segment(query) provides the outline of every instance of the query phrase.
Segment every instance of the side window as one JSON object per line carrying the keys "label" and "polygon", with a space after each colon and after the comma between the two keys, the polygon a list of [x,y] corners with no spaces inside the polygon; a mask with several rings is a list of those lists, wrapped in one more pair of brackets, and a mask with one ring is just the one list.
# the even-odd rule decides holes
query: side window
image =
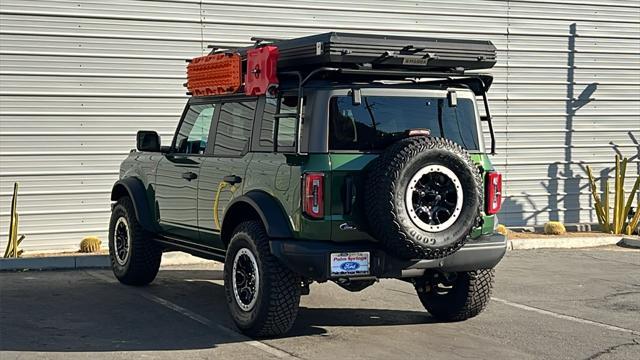
{"label": "side window", "polygon": [[230,157],[243,155],[248,149],[251,136],[251,131],[253,124],[256,101],[245,101],[243,102],[233,102],[223,103],[221,107],[219,119],[217,127],[214,148],[214,156]]}
{"label": "side window", "polygon": [[191,105],[187,112],[176,137],[175,150],[177,153],[190,154],[203,154],[207,145],[209,131],[215,109],[215,104],[203,104],[199,105]]}
{"label": "side window", "polygon": [[453,140],[466,149],[475,150],[479,149],[479,146],[477,138],[477,130],[474,122],[468,119],[475,119],[476,115],[472,100],[466,99],[459,99],[457,107],[453,108],[446,107],[443,113],[443,132],[446,137]]}
{"label": "side window", "polygon": [[[277,98],[267,97],[265,103],[261,128],[260,130],[259,145],[271,148],[273,147],[273,136],[275,120],[274,116],[276,112],[277,104]],[[288,118],[280,118],[278,129],[278,147],[290,147],[295,145],[296,137],[295,131],[297,118],[293,117]],[[286,96],[282,98],[280,112],[296,114],[298,96]]]}

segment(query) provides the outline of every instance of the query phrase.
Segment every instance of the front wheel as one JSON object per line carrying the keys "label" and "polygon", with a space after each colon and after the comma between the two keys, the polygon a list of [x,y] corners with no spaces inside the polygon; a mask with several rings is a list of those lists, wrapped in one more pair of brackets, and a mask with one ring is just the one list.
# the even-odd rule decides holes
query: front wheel
{"label": "front wheel", "polygon": [[440,320],[447,321],[462,321],[476,316],[484,310],[488,304],[490,298],[494,280],[494,269],[484,269],[475,271],[450,274],[446,276],[439,274],[435,274],[427,281],[416,286],[419,299],[427,311],[434,317]]}
{"label": "front wheel", "polygon": [[144,230],[137,220],[132,202],[128,197],[122,197],[117,202],[112,212],[109,230],[109,250],[111,265],[114,274],[121,283],[138,286],[147,285],[154,280],[159,270],[162,254],[162,250],[158,244],[154,243],[151,234]]}
{"label": "front wheel", "polygon": [[270,253],[269,244],[269,239],[261,223],[257,221],[248,221],[240,224],[235,230],[228,247],[224,267],[224,283],[227,302],[233,319],[239,329],[247,335],[254,337],[271,337],[284,334],[291,328],[297,315],[301,292],[301,278],[289,270],[274,256]]}

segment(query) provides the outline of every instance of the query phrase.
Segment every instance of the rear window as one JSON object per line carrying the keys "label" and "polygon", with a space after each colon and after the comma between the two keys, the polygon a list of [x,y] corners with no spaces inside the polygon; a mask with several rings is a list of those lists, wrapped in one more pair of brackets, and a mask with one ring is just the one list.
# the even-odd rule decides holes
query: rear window
{"label": "rear window", "polygon": [[404,134],[409,129],[430,129],[431,136],[444,137],[449,139],[469,150],[479,150],[476,122],[476,116],[473,100],[458,98],[457,107],[449,107],[446,98],[403,97],[391,96],[363,96],[361,105],[353,105],[351,96],[339,96],[331,98],[330,111],[330,133],[329,146],[331,150],[382,150]]}

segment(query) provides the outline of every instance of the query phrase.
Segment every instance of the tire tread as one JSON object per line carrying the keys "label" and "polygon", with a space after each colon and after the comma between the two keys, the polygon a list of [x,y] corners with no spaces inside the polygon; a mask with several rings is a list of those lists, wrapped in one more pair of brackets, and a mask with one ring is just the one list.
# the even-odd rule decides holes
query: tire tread
{"label": "tire tread", "polygon": [[467,233],[463,234],[454,242],[445,247],[439,248],[430,248],[410,239],[398,220],[393,199],[396,182],[400,180],[400,172],[408,161],[419,153],[433,149],[445,150],[461,158],[470,168],[475,179],[478,208],[477,209],[474,224],[477,225],[481,223],[483,184],[480,172],[476,165],[465,150],[451,140],[437,137],[411,137],[397,142],[388,148],[380,157],[373,161],[366,182],[366,193],[365,198],[367,217],[374,236],[383,242],[388,250],[403,258],[410,259],[432,259],[443,258],[455,252],[462,247],[468,238],[473,228],[472,226]]}
{"label": "tire tread", "polygon": [[418,292],[419,298],[424,307],[436,318],[447,321],[462,321],[476,316],[484,310],[490,301],[493,286],[494,276],[494,269],[483,269],[460,274],[465,277],[463,284],[457,284],[458,288],[454,288],[450,294],[433,296],[428,293],[422,293]]}
{"label": "tire tread", "polygon": [[[130,236],[132,236],[129,262],[128,266],[123,274],[115,274],[119,281],[127,285],[140,286],[147,285],[153,281],[158,273],[162,256],[162,248],[157,244],[153,243],[152,234],[144,230],[135,217],[135,210],[132,202],[129,197],[123,197],[118,200],[111,219],[113,225],[117,219],[117,208],[122,207],[129,224]],[[112,241],[113,235],[113,226],[110,226],[110,259],[112,268],[120,266],[117,262],[113,253]]]}
{"label": "tire tread", "polygon": [[[266,305],[261,311],[252,327],[240,329],[247,335],[258,338],[279,336],[290,330],[297,316],[301,292],[301,279],[286,267],[270,252],[269,239],[263,226],[259,221],[247,221],[237,225],[234,236],[238,233],[244,233],[255,243],[259,257],[263,265],[263,277],[269,286],[262,294],[268,294]],[[233,301],[232,289],[230,294],[227,290],[228,301]],[[225,282],[228,277],[225,275]]]}

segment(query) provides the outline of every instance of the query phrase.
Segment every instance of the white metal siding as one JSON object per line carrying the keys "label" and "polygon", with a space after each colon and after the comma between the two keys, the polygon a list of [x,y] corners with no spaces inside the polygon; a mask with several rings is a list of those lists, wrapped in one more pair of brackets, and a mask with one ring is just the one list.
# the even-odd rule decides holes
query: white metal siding
{"label": "white metal siding", "polygon": [[118,174],[119,163],[133,146],[137,129],[157,129],[167,141],[172,133],[184,104],[184,59],[205,53],[207,44],[246,45],[251,36],[293,37],[332,30],[404,35],[491,39],[499,50],[499,61],[493,72],[496,79],[490,94],[498,142],[498,154],[493,161],[505,175],[506,183],[502,222],[512,225],[540,223],[552,218],[568,222],[595,222],[582,165],[591,164],[598,170],[611,164],[615,149],[634,159],[634,166],[629,166],[628,183],[640,167],[640,0],[579,0],[499,1],[495,0],[435,1],[337,0],[257,1],[250,3],[239,0],[199,1],[105,1],[0,0],[0,246],[6,243],[12,182],[21,182],[19,204],[21,233],[28,235],[23,248],[30,250],[74,248],[83,236],[95,233],[105,239],[109,213],[109,191]]}

